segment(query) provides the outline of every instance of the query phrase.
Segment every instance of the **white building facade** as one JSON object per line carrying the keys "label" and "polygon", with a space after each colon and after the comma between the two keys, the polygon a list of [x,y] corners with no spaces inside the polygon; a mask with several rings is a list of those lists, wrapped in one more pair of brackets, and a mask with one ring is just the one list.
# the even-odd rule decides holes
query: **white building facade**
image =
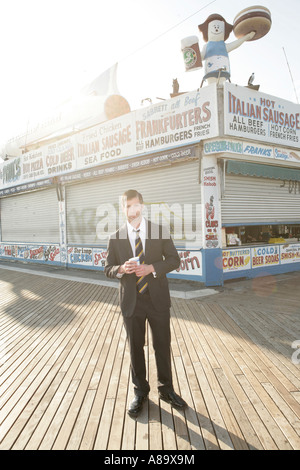
{"label": "white building facade", "polygon": [[168,226],[181,259],[180,269],[168,275],[175,278],[195,280],[209,286],[221,286],[226,279],[300,270],[300,106],[247,88],[226,83],[221,88],[211,85],[87,128],[59,139],[36,145],[22,155],[3,163],[0,170],[0,207],[1,213],[0,258],[4,259],[103,271],[108,237],[124,222],[119,197],[128,189],[136,189],[142,193],[145,201],[145,216]]}

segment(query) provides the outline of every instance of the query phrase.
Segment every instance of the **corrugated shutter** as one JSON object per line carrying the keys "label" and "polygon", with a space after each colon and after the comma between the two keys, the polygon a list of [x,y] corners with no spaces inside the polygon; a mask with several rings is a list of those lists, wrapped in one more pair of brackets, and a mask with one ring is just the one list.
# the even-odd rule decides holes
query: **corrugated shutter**
{"label": "corrugated shutter", "polygon": [[15,242],[20,242],[55,243],[59,243],[59,226],[58,203],[55,188],[45,190],[37,191],[1,199],[1,217],[2,241]]}
{"label": "corrugated shutter", "polygon": [[[173,220],[175,228],[180,226],[179,218],[184,217],[185,228],[188,230],[189,223],[195,231],[196,205],[198,205],[198,216],[201,199],[201,193],[199,181],[199,166],[198,159],[175,164],[171,166],[163,166],[136,172],[124,173],[74,185],[67,187],[66,195],[67,205],[67,239],[69,244],[101,245],[107,241],[97,236],[97,224],[100,220],[99,211],[97,217],[97,208],[104,204],[110,204],[119,210],[119,198],[127,189],[135,189],[142,193],[149,219],[151,214],[151,205],[158,204],[165,209],[165,220],[161,222],[166,222],[169,207],[180,209],[171,220]],[[171,225],[171,232],[175,241],[179,240],[179,234],[175,234]],[[125,221],[122,218],[116,228]]]}
{"label": "corrugated shutter", "polygon": [[300,221],[300,193],[299,182],[293,181],[283,181],[265,178],[261,178],[241,176],[236,176],[227,174],[225,180],[225,188],[221,203],[222,211],[222,224],[237,224],[241,225],[249,223],[260,223],[289,222]]}

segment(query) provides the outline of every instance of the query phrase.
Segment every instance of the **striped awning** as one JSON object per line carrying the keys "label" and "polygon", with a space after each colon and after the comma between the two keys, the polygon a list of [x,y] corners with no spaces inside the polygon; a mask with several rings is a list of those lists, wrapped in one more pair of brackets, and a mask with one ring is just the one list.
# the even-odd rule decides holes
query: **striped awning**
{"label": "striped awning", "polygon": [[238,174],[248,176],[252,176],[282,180],[300,181],[300,169],[290,168],[278,166],[260,164],[233,160],[227,160],[226,171],[228,173]]}

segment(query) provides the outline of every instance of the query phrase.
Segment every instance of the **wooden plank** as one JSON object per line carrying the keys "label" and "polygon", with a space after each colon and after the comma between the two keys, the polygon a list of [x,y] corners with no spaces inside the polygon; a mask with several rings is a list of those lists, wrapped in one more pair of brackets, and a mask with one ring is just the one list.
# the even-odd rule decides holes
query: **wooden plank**
{"label": "wooden plank", "polygon": [[[220,355],[220,365],[223,369],[214,369],[220,383],[220,374],[224,375],[225,380],[225,374],[229,381],[231,387],[234,394],[233,396],[231,391],[227,397],[229,404],[232,399],[235,403],[235,407],[238,407],[241,413],[241,408],[239,408],[239,402],[243,410],[245,410],[246,415],[250,417],[249,421],[252,423],[254,422],[256,426],[256,432],[261,431],[262,427],[262,423],[261,422],[242,389],[236,379],[236,376],[228,365],[226,360],[224,360]],[[260,443],[256,439],[250,427],[250,434],[249,438],[255,448],[259,448],[261,447]],[[241,423],[241,426],[250,426],[245,422],[238,417],[238,422]],[[229,344],[229,348],[233,345],[232,340]],[[215,308],[213,314],[217,314],[216,309]],[[237,361],[238,355],[234,354]],[[231,327],[229,331],[234,331]],[[223,382],[223,391],[224,389],[224,381]],[[238,403],[235,398],[236,396],[238,400]],[[246,430],[243,432],[247,434]],[[232,353],[232,347],[231,350]]]}
{"label": "wooden plank", "polygon": [[281,382],[289,391],[294,390],[300,385],[299,381],[299,377],[291,373],[292,365],[290,360],[285,360],[282,355],[278,355],[273,349],[272,343],[266,341],[259,330],[255,329],[255,324],[249,324],[249,316],[250,312],[245,312],[244,315],[240,312],[240,308],[235,307],[229,310],[227,307],[223,307],[227,314],[231,315],[234,320],[248,337],[247,346],[246,350],[248,355],[252,355],[252,349],[256,354],[255,362],[261,356],[262,348],[263,346],[263,354],[265,366],[265,371],[270,372],[276,364],[276,370],[275,375],[279,378]]}
{"label": "wooden plank", "polygon": [[[50,372],[47,377],[48,380],[52,378],[55,374],[57,371],[57,369],[62,368],[59,370],[63,371],[62,363],[58,360],[58,361],[54,359],[54,361],[55,367],[50,369]],[[69,354],[72,352],[73,358],[75,353],[76,354],[77,350],[76,349],[73,351],[69,348],[64,348],[62,345],[62,351],[65,358],[67,359]],[[76,328],[72,328],[69,333],[69,336],[65,338],[65,341],[69,341],[71,337],[73,341],[75,337],[77,336],[73,334],[76,332]],[[38,432],[35,432],[39,440],[43,434],[39,431],[40,427],[39,429],[40,423],[38,427]],[[51,347],[49,351],[50,355],[52,361],[54,356],[56,355],[51,355],[52,349]],[[88,323],[86,329],[88,330],[90,324],[92,323],[93,319],[90,319],[90,323]],[[64,382],[62,382],[68,384],[67,378],[64,374]],[[52,344],[57,352],[57,343]],[[59,355],[57,359],[62,359],[62,356]],[[61,383],[60,386],[59,390],[61,389],[62,385]],[[37,381],[39,376],[37,376],[36,379]],[[48,355],[47,360],[49,360],[49,356]],[[69,374],[70,378],[71,378],[70,372]],[[69,343],[65,343],[64,345],[65,345]],[[50,405],[53,407],[53,404]],[[85,318],[89,318],[88,316]],[[51,363],[50,365],[47,367],[50,367]],[[44,380],[43,382],[40,383],[44,383]],[[42,360],[41,363],[42,365]],[[47,424],[46,427],[48,426]]]}
{"label": "wooden plank", "polygon": [[[32,406],[27,406],[18,420],[16,420],[14,425],[3,442],[3,445],[7,448],[11,448],[14,450],[24,450],[29,439],[34,432],[36,427],[46,411],[52,398],[64,377],[66,375],[62,372],[58,372],[55,376],[49,387],[46,381],[42,382],[44,386],[39,387],[39,390],[35,397],[39,405],[34,407]],[[18,426],[21,431],[17,439],[16,440]]]}
{"label": "wooden plank", "polygon": [[96,437],[93,446],[93,450],[106,450],[109,437],[111,423],[115,404],[115,400],[110,398],[106,398],[104,402],[103,406],[101,419]]}
{"label": "wooden plank", "polygon": [[[80,410],[81,404],[87,390],[96,366],[97,360],[102,348],[101,332],[109,330],[103,329],[103,325],[100,321],[99,328],[94,329],[97,322],[93,322],[93,327],[90,331],[92,338],[86,340],[86,351],[76,372],[74,375],[74,379],[80,380],[80,384],[69,409],[65,417],[52,449],[57,450],[66,448],[68,440],[68,434],[76,422],[77,417]],[[118,334],[119,329],[115,329],[115,334]],[[112,331],[114,331],[114,327],[112,323]],[[99,316],[98,312],[96,316]],[[117,340],[115,344],[118,344]]]}
{"label": "wooden plank", "polygon": [[[136,419],[131,418],[127,413],[125,413],[124,420],[123,436],[122,441],[121,450],[133,450],[135,449],[136,427]],[[131,381],[129,381],[128,393],[127,395],[126,410],[128,409],[129,405],[133,398],[133,387]]]}
{"label": "wooden plank", "polygon": [[[186,420],[185,414],[185,410],[177,410],[173,408],[173,413],[174,427],[178,450],[191,450],[190,438],[189,437],[188,426]],[[188,396],[189,392],[187,385],[187,379],[183,364],[182,357],[174,357],[175,374],[174,381],[174,388],[178,391],[179,395],[183,396],[186,401]]]}
{"label": "wooden plank", "polygon": [[211,420],[215,435],[216,435],[219,447],[223,450],[228,450],[233,448],[233,445],[231,439],[227,430],[221,413],[218,406],[217,396],[215,395],[213,387],[210,381],[210,376],[207,377],[207,371],[209,372],[208,368],[204,371],[200,363],[195,363],[194,365],[195,371],[199,384],[200,389],[202,393],[204,401],[208,411],[209,419]]}
{"label": "wooden plank", "polygon": [[161,400],[160,401],[160,408],[162,428],[162,433],[163,449],[166,451],[177,450],[177,445],[175,435],[175,431],[173,417],[170,405]]}
{"label": "wooden plank", "polygon": [[[22,323],[24,342],[20,336],[15,337],[14,340],[15,350],[11,352],[3,367],[3,374],[1,377],[2,391],[17,377],[17,369],[21,364],[21,370],[24,370],[26,360],[29,364],[35,351],[35,345],[41,342],[46,337],[49,343],[49,334],[47,334],[47,328],[54,326],[58,318],[68,324],[68,317],[65,316],[61,319],[61,310],[56,308],[56,313],[53,315],[55,311],[55,307],[49,307],[46,302],[43,311],[40,308],[31,310],[30,317],[33,317],[28,325],[25,321],[25,329],[22,321]],[[41,330],[37,327],[40,322],[43,315],[49,317],[49,322],[43,325],[43,332],[41,335]],[[22,311],[26,315],[26,309],[24,305]],[[70,320],[71,322],[71,313],[68,311]],[[36,316],[38,318],[37,325],[35,320]],[[59,300],[64,298],[63,293]],[[57,333],[54,329],[53,334]],[[4,399],[2,399],[3,404]]]}
{"label": "wooden plank", "polygon": [[298,401],[299,404],[300,402],[300,391],[298,392],[291,392],[291,396],[292,395],[294,399]]}
{"label": "wooden plank", "polygon": [[198,303],[190,301],[186,302],[181,301],[181,302],[177,304],[176,312],[176,316],[183,316],[188,333],[184,337],[190,337],[192,341],[192,348],[194,348],[198,358],[193,359],[194,362],[202,361],[201,360],[206,357],[209,361],[213,368],[219,367],[219,363],[213,348],[211,348],[211,337],[208,330],[204,327],[203,318],[201,318],[201,313],[199,308]]}
{"label": "wooden plank", "polygon": [[[210,417],[202,394],[200,390],[194,390],[192,391],[194,407],[199,425],[200,426],[201,434],[203,439],[204,449],[209,450],[220,450],[220,446],[215,432],[216,424],[213,425],[213,423]],[[202,443],[199,438],[200,444],[200,451],[202,448]]]}
{"label": "wooden plank", "polygon": [[66,446],[66,450],[78,450],[80,447],[80,445],[85,428],[87,419],[87,416],[89,416],[95,397],[96,391],[92,389],[92,390],[88,389],[83,397],[81,407],[76,420],[74,427],[70,432],[70,436]]}
{"label": "wooden plank", "polygon": [[123,327],[122,335],[125,342],[124,343],[123,359],[119,381],[115,407],[112,421],[111,430],[107,447],[107,449],[115,450],[116,449],[121,449],[122,444],[123,430],[126,411],[127,393],[128,393],[130,374],[130,361],[129,352],[126,346],[126,333]]}
{"label": "wooden plank", "polygon": [[300,426],[299,415],[297,416],[289,407],[277,391],[272,385],[268,383],[264,383],[263,386],[273,401],[276,406],[277,410],[281,412],[275,411],[276,420],[290,443],[294,449],[297,449],[299,446]]}
{"label": "wooden plank", "polygon": [[239,428],[235,425],[237,435],[233,438],[236,439],[235,449],[246,450],[262,450],[262,446],[252,425],[246,413],[234,392],[222,369],[215,369],[214,371],[224,394],[225,400],[228,404],[238,424]]}
{"label": "wooden plank", "polygon": [[[2,409],[2,416],[6,416],[5,420],[2,424],[1,429],[1,433],[5,433],[9,429],[10,423],[16,419],[19,416],[25,405],[27,400],[29,400],[37,386],[46,379],[48,380],[52,378],[51,369],[51,359],[53,359],[53,353],[57,348],[61,347],[61,352],[66,353],[64,346],[57,342],[57,340],[52,343],[52,347],[46,340],[39,343],[37,341],[36,346],[43,352],[36,355],[35,349],[33,350],[34,360],[28,363],[24,362],[23,366],[26,371],[25,377],[21,374],[18,380],[14,382],[11,394],[8,401],[5,404]],[[65,327],[65,334],[72,334],[76,331],[74,330],[68,331]],[[55,363],[55,372],[60,366],[56,363]],[[59,329],[57,332],[58,336],[62,335]],[[63,337],[63,344],[66,340],[66,337]],[[22,364],[19,369],[22,371]]]}
{"label": "wooden plank", "polygon": [[[106,321],[103,337],[103,346],[95,364],[95,369],[101,369],[102,372],[89,418],[85,432],[84,442],[88,445],[88,448],[93,448],[95,440],[97,436],[99,422],[102,412],[103,407],[105,404],[107,388],[109,383],[110,377],[112,370],[115,354],[115,349],[117,345],[122,325],[119,320],[119,316],[111,313],[110,321]],[[61,430],[53,447],[55,449],[64,447],[66,431],[68,428],[67,422],[69,421],[73,422],[76,416],[80,402],[80,395],[74,405],[74,409],[71,409],[65,422]],[[86,383],[85,388],[87,388],[92,375],[91,373]],[[106,403],[107,410],[111,410],[111,402]],[[116,341],[112,340],[116,337]]]}
{"label": "wooden plank", "polygon": [[249,369],[245,367],[245,375],[241,375],[237,378],[240,382],[252,403],[265,425],[277,446],[279,450],[292,450],[292,447],[282,432],[275,419],[273,414],[274,408],[269,406],[266,406],[264,398],[265,398],[265,394],[261,395],[261,388],[260,384],[258,384],[253,375],[249,370]]}
{"label": "wooden plank", "polygon": [[[136,429],[135,450],[148,450],[149,446],[149,429],[148,425],[149,417],[148,405],[150,404],[148,398],[144,405],[140,414],[136,419]],[[149,361],[149,350],[151,347],[151,338],[149,337],[150,331],[148,322],[146,322],[145,344],[144,351],[146,366],[146,377],[151,388],[150,380]]]}
{"label": "wooden plank", "polygon": [[[251,368],[255,373],[256,377],[262,382],[269,381],[273,383],[292,408],[299,416],[300,412],[299,405],[295,401],[288,391],[289,390],[294,388],[293,386],[279,370],[275,368],[273,363],[266,358],[265,355],[258,351],[258,348],[254,353],[253,350],[254,348],[250,346],[246,349],[244,346],[244,342],[238,339],[238,341],[243,347],[240,349],[239,356],[245,360],[245,364],[250,364]],[[237,356],[236,360],[237,360],[239,364],[239,357]],[[259,369],[263,373],[262,377],[259,371]],[[247,350],[247,353],[245,354],[244,350]]]}
{"label": "wooden plank", "polygon": [[148,361],[149,365],[149,380],[150,390],[148,408],[149,434],[149,449],[155,450],[159,450],[163,448],[162,433],[162,429],[160,417],[160,410],[158,394],[157,389],[157,373],[155,356],[153,347],[152,343],[148,339],[149,345],[149,357]]}

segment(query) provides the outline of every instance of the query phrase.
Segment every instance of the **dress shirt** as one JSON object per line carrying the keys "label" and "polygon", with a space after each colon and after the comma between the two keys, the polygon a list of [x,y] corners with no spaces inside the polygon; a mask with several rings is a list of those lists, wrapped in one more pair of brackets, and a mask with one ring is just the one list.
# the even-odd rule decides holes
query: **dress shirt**
{"label": "dress shirt", "polygon": [[[144,216],[141,221],[140,226],[136,230],[127,220],[127,227],[128,237],[132,248],[133,256],[134,257],[136,256],[135,249],[136,235],[136,231],[139,230],[139,236],[141,240],[143,248],[145,255],[145,251],[146,231],[146,222],[144,218]],[[120,278],[119,279],[123,277],[124,273],[117,273],[117,278]]]}
{"label": "dress shirt", "polygon": [[[136,230],[127,220],[127,225],[128,235],[134,257],[136,257],[135,249],[136,235],[136,231],[139,230],[139,236],[141,240],[143,247],[144,254],[145,254],[146,234],[147,236],[146,229],[146,222],[144,218],[142,218],[140,225]],[[120,278],[119,279],[123,277],[124,273],[117,273],[117,278]],[[156,278],[157,276],[156,271],[152,272],[153,277]]]}
{"label": "dress shirt", "polygon": [[135,228],[127,221],[127,227],[129,240],[132,248],[133,256],[134,257],[138,255],[135,252],[136,231],[139,230],[139,236],[141,240],[143,248],[145,255],[145,251],[146,231],[146,222],[144,216],[141,221],[140,225],[137,229]]}

